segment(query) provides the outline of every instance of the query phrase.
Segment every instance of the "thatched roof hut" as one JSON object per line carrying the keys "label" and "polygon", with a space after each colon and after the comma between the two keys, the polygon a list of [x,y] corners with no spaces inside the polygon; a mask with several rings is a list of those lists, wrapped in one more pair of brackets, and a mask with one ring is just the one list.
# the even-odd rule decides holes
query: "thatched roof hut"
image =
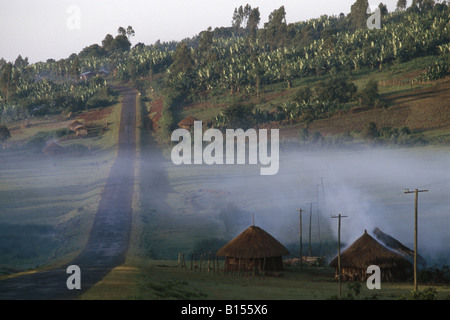
{"label": "thatched roof hut", "polygon": [[81,122],[77,120],[73,121],[73,122],[69,124],[68,128],[73,131],[75,131],[76,128],[80,126],[84,126],[85,125]]}
{"label": "thatched roof hut", "polygon": [[[365,281],[369,275],[366,269],[371,265],[375,265],[379,267],[381,271],[381,279],[387,281],[402,280],[406,280],[409,276],[412,266],[410,262],[406,258],[399,254],[390,250],[381,244],[368,234],[366,230],[364,234],[360,237],[340,255],[341,265],[341,276],[344,281],[354,280],[361,281]],[[330,262],[330,266],[336,268],[336,276],[338,271],[338,258],[337,256]]]}
{"label": "thatched roof hut", "polygon": [[[413,264],[414,258],[414,251],[404,245],[396,239],[389,235],[383,232],[377,227],[373,231],[373,233],[379,241],[392,250],[402,255],[409,261]],[[426,260],[418,253],[417,258],[418,266],[421,268],[426,268]]]}
{"label": "thatched roof hut", "polygon": [[278,271],[283,269],[283,262],[282,257],[290,253],[281,243],[268,233],[262,229],[256,226],[251,226],[245,230],[235,238],[230,241],[217,252],[217,256],[222,256],[226,258],[225,265],[225,271],[252,271],[256,269],[259,271]]}
{"label": "thatched roof hut", "polygon": [[52,141],[43,148],[42,152],[48,155],[55,155],[64,153],[65,151],[64,147],[63,147],[55,142]]}
{"label": "thatched roof hut", "polygon": [[199,121],[200,120],[196,118],[191,116],[188,116],[179,122],[178,125],[179,127],[185,129],[190,130],[192,126],[193,126],[195,121]]}
{"label": "thatched roof hut", "polygon": [[83,125],[79,125],[75,127],[74,130],[76,134],[76,136],[84,136],[88,134],[88,130],[87,126]]}

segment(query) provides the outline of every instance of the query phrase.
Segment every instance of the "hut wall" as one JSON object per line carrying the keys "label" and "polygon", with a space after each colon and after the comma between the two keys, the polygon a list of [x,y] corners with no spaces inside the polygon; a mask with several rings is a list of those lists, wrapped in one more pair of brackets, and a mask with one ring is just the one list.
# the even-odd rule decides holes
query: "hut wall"
{"label": "hut wall", "polygon": [[[341,267],[341,276],[343,281],[366,281],[371,274],[366,273],[367,269],[354,268],[346,267]],[[395,268],[380,268],[381,276],[381,281],[393,282],[394,281],[403,281],[409,279],[409,273]],[[335,273],[335,277],[338,278],[338,272],[336,268]]]}
{"label": "hut wall", "polygon": [[225,264],[225,271],[230,272],[246,272],[259,271],[257,272],[266,271],[278,271],[283,270],[284,266],[283,265],[282,257],[255,258],[250,258],[248,259],[244,258],[230,257],[226,257]]}

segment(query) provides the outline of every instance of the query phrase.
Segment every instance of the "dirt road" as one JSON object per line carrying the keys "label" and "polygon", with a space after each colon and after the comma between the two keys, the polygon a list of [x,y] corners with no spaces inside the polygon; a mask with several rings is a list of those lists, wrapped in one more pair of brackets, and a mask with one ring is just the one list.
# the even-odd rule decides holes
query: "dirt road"
{"label": "dirt road", "polygon": [[[42,300],[75,299],[99,281],[113,268],[124,262],[126,250],[128,249],[131,225],[131,205],[134,186],[134,163],[136,151],[136,91],[126,87],[115,87],[124,97],[119,131],[118,154],[103,191],[89,239],[85,248],[78,257],[62,268],[31,274],[0,281],[0,299],[7,300]],[[80,267],[81,278],[81,289],[68,290],[66,282],[71,275],[66,272],[68,265],[76,265]]]}

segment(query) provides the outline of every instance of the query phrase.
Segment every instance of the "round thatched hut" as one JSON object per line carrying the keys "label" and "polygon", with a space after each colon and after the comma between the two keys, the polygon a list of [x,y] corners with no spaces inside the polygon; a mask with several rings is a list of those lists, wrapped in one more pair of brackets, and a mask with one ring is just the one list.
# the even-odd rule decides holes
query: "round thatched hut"
{"label": "round thatched hut", "polygon": [[252,271],[256,270],[261,271],[279,271],[283,269],[283,262],[282,257],[290,253],[281,243],[268,233],[262,229],[256,226],[251,226],[244,231],[224,246],[217,252],[217,256],[221,256],[225,257],[225,271]]}
{"label": "round thatched hut", "polygon": [[42,149],[42,152],[48,155],[55,155],[64,153],[65,151],[64,147],[53,141],[48,144]]}
{"label": "round thatched hut", "polygon": [[198,119],[192,116],[188,116],[179,122],[178,125],[179,127],[185,129],[190,130],[194,124],[195,121],[199,121]]}
{"label": "round thatched hut", "polygon": [[[381,271],[381,279],[385,281],[406,280],[410,275],[412,268],[411,263],[403,256],[390,250],[381,244],[368,234],[366,230],[364,234],[360,237],[340,255],[341,265],[341,279],[345,281],[365,281],[370,274],[367,274],[367,268],[371,265],[375,265],[379,267]],[[338,271],[338,258],[337,256],[330,262],[330,266],[336,268],[336,276]]]}

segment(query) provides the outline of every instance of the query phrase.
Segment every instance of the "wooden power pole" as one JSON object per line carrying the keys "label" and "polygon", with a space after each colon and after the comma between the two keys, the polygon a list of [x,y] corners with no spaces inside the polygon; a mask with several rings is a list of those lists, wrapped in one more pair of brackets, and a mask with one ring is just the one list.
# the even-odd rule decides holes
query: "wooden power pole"
{"label": "wooden power pole", "polygon": [[312,218],[312,202],[310,205],[309,226],[309,241],[308,252],[308,256],[310,257],[312,256],[311,247],[311,234]]}
{"label": "wooden power pole", "polygon": [[303,265],[302,260],[303,260],[302,245],[302,209],[298,209],[297,211],[299,212],[300,218],[300,223],[299,227],[300,233],[300,243],[299,241],[300,247],[299,251],[300,259],[300,269],[303,269]]}
{"label": "wooden power pole", "polygon": [[414,285],[415,291],[418,291],[417,270],[417,255],[418,249],[417,245],[418,233],[418,193],[421,192],[426,192],[429,190],[420,190],[416,189],[413,191],[408,190],[410,189],[405,189],[404,192],[406,194],[410,193],[414,193],[415,195],[415,210],[414,215],[415,219],[414,236]]}
{"label": "wooden power pole", "polygon": [[341,299],[341,270],[340,251],[340,240],[341,222],[341,218],[347,217],[340,214],[337,216],[333,216],[330,218],[338,218],[338,298]]}

